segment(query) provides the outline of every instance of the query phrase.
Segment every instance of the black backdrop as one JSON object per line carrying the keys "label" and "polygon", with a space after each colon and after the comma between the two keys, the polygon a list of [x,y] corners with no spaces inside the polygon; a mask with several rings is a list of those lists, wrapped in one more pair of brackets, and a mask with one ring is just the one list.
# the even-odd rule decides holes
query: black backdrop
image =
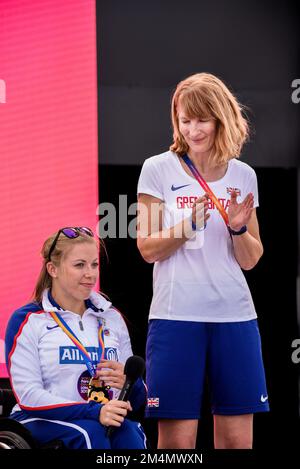
{"label": "black backdrop", "polygon": [[[99,186],[100,202],[113,202],[117,208],[119,193],[128,195],[128,205],[136,201],[136,187],[143,159],[166,150],[171,140],[171,125],[169,116],[170,96],[177,82],[192,73],[203,71],[214,73],[228,83],[241,101],[248,106],[252,129],[251,139],[241,157],[255,168],[258,176],[260,199],[258,214],[265,253],[258,266],[246,274],[253,296],[259,318],[271,409],[270,413],[255,416],[255,447],[262,449],[296,448],[299,440],[299,414],[298,389],[299,367],[291,362],[291,341],[299,336],[296,302],[297,250],[297,167],[299,163],[299,107],[291,101],[291,81],[300,76],[298,30],[299,12],[292,2],[251,1],[143,0],[97,0],[97,13],[99,108]],[[101,287],[128,318],[134,352],[144,356],[148,314],[152,290],[152,266],[145,263],[137,251],[135,239],[106,239],[109,263],[103,257],[101,267]],[[199,428],[198,447],[212,448],[212,423],[208,403]],[[147,420],[144,424],[153,448],[156,443],[156,428],[153,422]]]}
{"label": "black backdrop", "polygon": [[[261,448],[275,443],[291,447],[298,437],[298,368],[291,360],[291,342],[298,334],[296,308],[296,275],[297,259],[295,254],[296,238],[296,170],[291,170],[258,168],[257,172],[260,191],[260,206],[258,213],[261,229],[261,234],[265,249],[264,255],[259,264],[251,271],[245,272],[257,310],[262,339],[263,352],[267,377],[270,403],[272,411],[269,415],[257,415],[255,421],[255,445]],[[148,313],[152,291],[152,265],[145,263],[138,252],[135,239],[116,239],[106,239],[109,262],[103,254],[101,265],[101,289],[108,294],[113,302],[128,318],[134,353],[145,356],[145,345]],[[118,206],[119,194],[127,194],[129,204],[136,201],[136,186],[140,170],[140,166],[116,166],[100,165],[100,200],[110,202]],[[212,436],[210,416],[207,411],[204,416],[204,422],[200,424],[199,445],[210,448],[212,444]],[[291,203],[286,206],[285,198],[279,198],[274,207],[274,189],[280,182],[289,187]],[[154,447],[156,440],[156,426],[148,420],[145,425],[149,437]],[[279,213],[284,213],[289,221],[289,230],[282,230],[279,225]],[[117,190],[114,181],[118,181]]]}
{"label": "black backdrop", "polygon": [[254,166],[273,167],[299,166],[299,143],[300,105],[291,103],[292,80],[300,78],[299,61],[299,5],[289,0],[119,0],[97,0],[98,53],[100,164],[141,164],[146,157],[162,152],[170,142],[171,128],[169,116],[170,96],[177,82],[191,74],[202,71],[216,74],[230,86],[242,102],[251,109],[250,116],[254,131],[252,141],[245,149],[243,158]]}

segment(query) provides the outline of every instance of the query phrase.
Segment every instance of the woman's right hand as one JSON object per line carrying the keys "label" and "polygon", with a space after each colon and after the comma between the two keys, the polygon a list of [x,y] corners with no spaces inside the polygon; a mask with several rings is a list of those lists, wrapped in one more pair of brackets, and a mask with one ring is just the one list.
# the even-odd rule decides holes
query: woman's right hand
{"label": "woman's right hand", "polygon": [[114,399],[110,401],[103,405],[100,412],[99,419],[100,423],[105,426],[111,426],[120,427],[124,420],[128,412],[133,410],[129,401],[122,401]]}
{"label": "woman's right hand", "polygon": [[[191,215],[169,228],[163,228],[164,206],[163,201],[147,194],[139,194],[138,201],[139,202],[138,215],[137,245],[140,252],[145,261],[151,263],[167,259],[189,239],[196,235],[192,227],[191,219]],[[193,205],[192,218],[197,228],[201,230],[210,215],[207,213],[209,196],[206,193],[203,197],[199,197]]]}
{"label": "woman's right hand", "polygon": [[210,216],[210,215],[211,214],[207,213],[209,200],[209,196],[206,192],[205,195],[201,197],[198,198],[194,203],[192,209],[192,219],[193,223],[197,226],[197,229],[202,229]]}

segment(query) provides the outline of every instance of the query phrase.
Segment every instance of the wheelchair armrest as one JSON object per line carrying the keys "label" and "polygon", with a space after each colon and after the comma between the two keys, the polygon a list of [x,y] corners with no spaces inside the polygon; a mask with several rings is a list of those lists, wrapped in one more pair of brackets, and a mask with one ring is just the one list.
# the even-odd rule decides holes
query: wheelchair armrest
{"label": "wheelchair armrest", "polygon": [[0,389],[0,416],[5,416],[5,417],[9,415],[12,409],[16,403],[16,400],[12,390],[10,389]]}

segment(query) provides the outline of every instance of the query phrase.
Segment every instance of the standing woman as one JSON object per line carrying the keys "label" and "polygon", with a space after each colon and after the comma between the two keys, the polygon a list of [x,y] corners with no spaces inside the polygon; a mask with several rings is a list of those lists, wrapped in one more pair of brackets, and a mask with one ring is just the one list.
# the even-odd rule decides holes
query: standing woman
{"label": "standing woman", "polygon": [[[125,382],[124,364],[132,352],[127,327],[121,315],[106,298],[93,290],[97,282],[99,271],[98,253],[99,247],[92,231],[86,227],[67,227],[61,229],[45,241],[42,250],[43,264],[34,294],[34,301],[16,310],[8,323],[6,334],[6,360],[11,383],[17,402],[10,417],[16,419],[29,429],[38,443],[44,444],[53,439],[61,439],[67,449],[136,449],[145,448],[145,436],[139,423],[127,419],[127,413],[140,407],[147,400],[143,379],[136,380],[129,402],[118,401],[117,397]],[[115,427],[112,435],[108,439],[106,426]]]}
{"label": "standing woman", "polygon": [[153,282],[153,296],[150,311],[147,344],[147,373],[148,401],[146,416],[158,419],[158,448],[195,448],[205,378],[207,374],[210,390],[212,412],[214,416],[214,436],[215,448],[252,448],[253,434],[253,413],[269,410],[259,331],[253,301],[242,270],[250,270],[256,265],[263,253],[256,213],[258,195],[256,174],[250,166],[238,160],[242,147],[248,136],[248,126],[237,100],[221,80],[211,74],[201,73],[189,77],[178,84],[172,100],[172,116],[174,139],[169,151],[149,158],[144,163],[138,185],[139,217],[138,234],[138,248],[145,261],[154,263]]}

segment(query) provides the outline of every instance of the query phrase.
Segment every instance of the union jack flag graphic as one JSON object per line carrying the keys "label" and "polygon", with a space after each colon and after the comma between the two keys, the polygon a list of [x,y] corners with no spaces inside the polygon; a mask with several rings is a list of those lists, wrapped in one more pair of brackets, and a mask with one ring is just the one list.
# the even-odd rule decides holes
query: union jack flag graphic
{"label": "union jack flag graphic", "polygon": [[227,193],[230,194],[231,194],[232,191],[235,191],[239,197],[240,195],[241,197],[241,190],[238,188],[230,187],[225,188],[227,189]]}
{"label": "union jack flag graphic", "polygon": [[147,399],[147,403],[148,407],[159,407],[159,398],[157,397],[155,398],[149,398]]}

